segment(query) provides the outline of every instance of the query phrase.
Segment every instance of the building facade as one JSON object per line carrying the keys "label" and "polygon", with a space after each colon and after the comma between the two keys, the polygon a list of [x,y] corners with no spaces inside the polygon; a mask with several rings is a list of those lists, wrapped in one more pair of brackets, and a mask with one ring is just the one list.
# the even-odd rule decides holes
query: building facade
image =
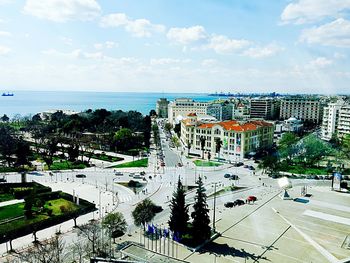
{"label": "building facade", "polygon": [[207,110],[208,102],[196,102],[192,99],[186,98],[179,98],[169,103],[168,108],[168,121],[173,125],[177,123],[178,123],[190,113],[195,113],[198,115],[207,115]]}
{"label": "building facade", "polygon": [[[270,148],[273,144],[274,128],[274,124],[264,121],[257,121],[241,122],[234,120],[211,123],[205,123],[199,122],[195,114],[190,114],[187,118],[181,121],[181,141],[186,148],[191,144],[190,151],[202,155],[201,142],[201,138],[205,138],[205,145],[204,149],[207,159],[210,152],[211,160],[218,156],[227,161],[234,162],[241,161],[249,154],[261,149],[265,149]],[[220,139],[222,143],[222,146],[219,154],[216,153],[216,138]]]}
{"label": "building facade", "polygon": [[156,112],[159,118],[168,118],[168,109],[169,101],[165,98],[159,98],[156,104]]}
{"label": "building facade", "polygon": [[276,118],[277,111],[278,109],[276,100],[269,98],[260,98],[256,99],[252,99],[250,102],[250,117],[253,118],[260,118],[270,120]]}
{"label": "building facade", "polygon": [[208,104],[207,109],[207,115],[213,116],[214,117],[218,120],[221,121],[228,120],[232,120],[234,111],[234,104],[228,101],[223,101],[219,102],[213,102]]}
{"label": "building facade", "polygon": [[342,107],[339,112],[338,132],[339,137],[341,138],[345,136],[350,134],[350,105],[348,104]]}
{"label": "building facade", "polygon": [[307,121],[315,123],[320,123],[322,114],[322,110],[320,101],[316,98],[312,97],[295,96],[289,97],[281,99],[280,112],[280,119],[284,120],[293,117],[297,119],[302,120],[303,122]]}
{"label": "building facade", "polygon": [[321,138],[328,141],[337,133],[338,129],[339,116],[339,112],[344,103],[342,102],[339,102],[335,103],[331,103],[326,106],[323,111],[322,128],[322,133]]}

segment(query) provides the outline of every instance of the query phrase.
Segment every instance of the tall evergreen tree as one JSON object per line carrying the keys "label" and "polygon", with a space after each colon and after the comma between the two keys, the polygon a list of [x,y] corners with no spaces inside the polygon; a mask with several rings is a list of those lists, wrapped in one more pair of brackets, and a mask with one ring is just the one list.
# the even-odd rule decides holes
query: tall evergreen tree
{"label": "tall evergreen tree", "polygon": [[200,176],[197,182],[198,186],[195,199],[195,202],[193,206],[194,211],[192,212],[191,217],[193,218],[192,227],[192,234],[195,240],[199,243],[201,243],[208,239],[211,235],[211,231],[209,213],[208,205],[206,201],[207,195],[206,197],[205,190],[201,177]]}
{"label": "tall evergreen tree", "polygon": [[174,232],[179,234],[180,236],[186,233],[187,233],[187,226],[189,218],[188,211],[188,205],[186,205],[185,200],[185,191],[180,179],[181,178],[179,178],[177,186],[177,190],[173,193],[173,195],[170,206],[171,210],[171,213],[169,221],[169,228]]}

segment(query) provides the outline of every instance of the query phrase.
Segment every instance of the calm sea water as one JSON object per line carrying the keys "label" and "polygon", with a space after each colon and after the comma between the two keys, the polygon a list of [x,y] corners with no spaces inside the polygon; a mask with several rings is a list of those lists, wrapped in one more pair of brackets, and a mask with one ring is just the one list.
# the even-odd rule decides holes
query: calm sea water
{"label": "calm sea water", "polygon": [[216,99],[215,97],[209,96],[206,94],[192,94],[188,93],[184,94],[178,93],[128,93],[106,92],[72,92],[60,91],[56,92],[40,91],[16,91],[13,97],[6,97],[0,96],[0,116],[7,114],[10,118],[17,114],[24,116],[48,110],[58,109],[67,110],[81,111],[89,109],[93,109],[104,108],[110,110],[122,110],[126,111],[131,110],[136,110],[144,114],[148,114],[151,109],[155,109],[158,98],[165,97],[172,101],[174,98],[187,97],[193,98],[197,101],[207,101]]}

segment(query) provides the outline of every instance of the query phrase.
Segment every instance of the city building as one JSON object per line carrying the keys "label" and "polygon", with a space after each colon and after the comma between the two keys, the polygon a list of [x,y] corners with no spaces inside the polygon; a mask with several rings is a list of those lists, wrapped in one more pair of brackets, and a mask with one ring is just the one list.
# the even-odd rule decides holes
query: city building
{"label": "city building", "polygon": [[251,99],[250,104],[250,117],[253,118],[260,118],[269,120],[274,119],[277,117],[278,105],[277,101],[273,99],[269,98],[254,98],[256,99]]}
{"label": "city building", "polygon": [[173,125],[179,123],[181,119],[185,117],[190,113],[195,113],[198,115],[205,115],[207,114],[207,110],[208,102],[196,102],[192,99],[188,98],[179,98],[169,103],[168,108],[168,121]]}
{"label": "city building", "polygon": [[257,150],[265,149],[271,147],[273,143],[274,128],[274,124],[264,121],[240,121],[234,120],[211,123],[200,122],[195,114],[191,113],[186,118],[181,121],[181,141],[185,148],[190,145],[190,152],[198,154],[202,154],[201,143],[201,137],[206,140],[204,150],[208,159],[208,152],[213,160],[217,155],[216,152],[216,138],[220,138],[222,145],[220,152],[220,159],[233,162],[238,161],[242,161],[245,156],[254,155]]}
{"label": "city building", "polygon": [[346,135],[350,134],[350,106],[349,104],[342,106],[339,112],[338,132],[339,137],[341,138],[345,136]]}
{"label": "city building", "polygon": [[245,104],[241,102],[238,102],[234,108],[233,119],[243,120],[251,118],[250,117],[250,108],[248,104]]}
{"label": "city building", "polygon": [[169,101],[165,98],[159,98],[156,104],[156,112],[159,118],[168,118],[168,109]]}
{"label": "city building", "polygon": [[282,120],[289,119],[291,116],[304,122],[320,123],[322,114],[322,109],[320,101],[316,97],[298,96],[292,96],[281,99],[280,112],[280,119]]}
{"label": "city building", "polygon": [[324,107],[323,113],[322,126],[322,133],[321,138],[328,141],[338,132],[339,112],[342,107],[344,104],[343,100],[335,103],[329,103],[328,106]]}
{"label": "city building", "polygon": [[215,101],[217,102],[212,102],[208,104],[207,109],[207,115],[213,116],[214,117],[218,120],[221,121],[228,120],[232,120],[234,111],[234,105],[232,102],[228,101]]}

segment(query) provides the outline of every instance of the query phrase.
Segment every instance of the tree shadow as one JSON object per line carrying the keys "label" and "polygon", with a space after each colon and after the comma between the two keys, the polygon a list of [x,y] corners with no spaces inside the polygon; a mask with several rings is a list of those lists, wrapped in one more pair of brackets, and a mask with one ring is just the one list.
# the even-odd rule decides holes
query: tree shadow
{"label": "tree shadow", "polygon": [[267,261],[271,261],[265,257],[262,257],[253,253],[248,252],[243,249],[237,249],[226,244],[222,244],[214,243],[213,242],[204,246],[199,252],[200,253],[207,253],[214,254],[217,256],[227,256],[238,257],[246,259],[250,259],[256,261],[262,259]]}

